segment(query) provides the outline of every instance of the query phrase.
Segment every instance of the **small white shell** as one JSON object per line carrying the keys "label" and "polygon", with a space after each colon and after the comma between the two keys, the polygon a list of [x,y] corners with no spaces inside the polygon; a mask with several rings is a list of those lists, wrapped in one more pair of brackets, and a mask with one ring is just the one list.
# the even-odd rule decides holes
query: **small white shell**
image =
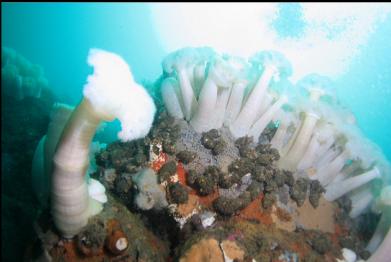
{"label": "small white shell", "polygon": [[128,242],[126,238],[124,237],[119,238],[116,242],[116,248],[121,251],[125,250],[128,246]]}

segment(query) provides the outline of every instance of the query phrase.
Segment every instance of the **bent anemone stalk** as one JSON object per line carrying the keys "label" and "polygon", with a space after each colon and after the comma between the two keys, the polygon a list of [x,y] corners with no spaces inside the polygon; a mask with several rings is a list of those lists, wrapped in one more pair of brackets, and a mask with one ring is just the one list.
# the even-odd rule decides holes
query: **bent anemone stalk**
{"label": "bent anemone stalk", "polygon": [[97,214],[104,208],[100,203],[89,196],[86,179],[86,175],[89,163],[89,155],[90,143],[101,121],[111,121],[117,118],[121,121],[122,130],[118,134],[119,138],[124,141],[140,138],[147,134],[151,126],[156,109],[152,99],[145,90],[134,81],[131,71],[125,61],[118,55],[98,49],[91,49],[88,58],[88,64],[94,67],[94,74],[89,76],[83,91],[84,96],[80,104],[76,107],[65,126],[57,147],[53,160],[53,168],[51,194],[51,210],[55,225],[65,238],[71,238],[79,232],[88,222],[88,218]]}

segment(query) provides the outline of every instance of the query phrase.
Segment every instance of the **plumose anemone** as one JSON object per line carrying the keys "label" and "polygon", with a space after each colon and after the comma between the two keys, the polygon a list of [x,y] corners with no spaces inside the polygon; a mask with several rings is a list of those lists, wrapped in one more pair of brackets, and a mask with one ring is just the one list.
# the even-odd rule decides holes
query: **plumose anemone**
{"label": "plumose anemone", "polygon": [[[125,61],[118,55],[98,49],[91,49],[88,58],[88,64],[94,67],[94,72],[88,78],[83,91],[84,97],[78,106],[73,110],[60,105],[53,115],[52,124],[49,129],[45,144],[41,143],[41,147],[45,146],[45,154],[48,158],[45,162],[46,166],[40,169],[47,175],[51,175],[51,210],[55,225],[65,238],[71,238],[87,225],[88,219],[102,210],[102,203],[107,201],[104,191],[104,187],[97,181],[91,179],[87,185],[87,170],[89,166],[90,145],[93,137],[101,121],[111,121],[117,118],[121,121],[122,130],[118,134],[120,141],[127,141],[140,138],[147,134],[151,126],[156,109],[152,99],[144,89],[134,81],[131,71]],[[53,158],[53,166],[51,166],[50,158]]]}
{"label": "plumose anemone", "polygon": [[[247,60],[220,54],[208,48],[183,48],[168,55],[163,61],[163,74],[159,82],[163,101],[168,113],[173,117],[185,119],[199,133],[215,129],[226,128],[235,139],[245,136],[252,137],[257,142],[266,128],[271,126],[276,130],[271,138],[270,144],[280,152],[278,167],[293,172],[295,178],[303,177],[312,180],[318,180],[325,189],[324,197],[330,202],[347,195],[351,199],[353,208],[349,216],[353,218],[368,210],[372,204],[376,202],[377,212],[382,213],[382,218],[374,235],[367,248],[373,254],[369,261],[389,261],[385,250],[390,249],[389,199],[390,165],[378,147],[364,136],[356,123],[352,112],[342,105],[338,99],[332,82],[328,77],[310,73],[294,84],[289,81],[289,77],[292,73],[292,68],[289,62],[282,54],[272,51],[259,52]],[[376,179],[381,180],[383,185],[382,193],[371,191],[370,182]]]}

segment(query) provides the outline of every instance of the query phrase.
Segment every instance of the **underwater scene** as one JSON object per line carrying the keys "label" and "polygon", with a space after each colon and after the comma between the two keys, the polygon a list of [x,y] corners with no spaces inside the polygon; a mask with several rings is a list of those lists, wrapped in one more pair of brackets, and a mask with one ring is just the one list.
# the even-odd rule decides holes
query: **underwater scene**
{"label": "underwater scene", "polygon": [[1,3],[2,70],[1,75],[1,146],[1,251],[2,261],[117,261],[244,262],[285,261],[391,262],[391,3]]}

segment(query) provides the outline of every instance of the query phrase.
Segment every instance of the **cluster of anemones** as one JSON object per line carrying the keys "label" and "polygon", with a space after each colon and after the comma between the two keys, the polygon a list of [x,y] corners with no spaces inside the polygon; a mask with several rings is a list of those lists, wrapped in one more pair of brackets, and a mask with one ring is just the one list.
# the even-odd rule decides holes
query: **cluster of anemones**
{"label": "cluster of anemones", "polygon": [[[390,166],[378,148],[362,134],[352,113],[338,101],[332,82],[329,78],[316,74],[309,74],[294,84],[287,79],[292,73],[291,63],[281,54],[273,51],[264,51],[257,53],[247,60],[242,58],[219,54],[212,49],[204,48],[184,48],[170,54],[163,60],[163,74],[158,82],[165,107],[171,116],[185,119],[198,132],[204,132],[214,128],[228,128],[234,139],[245,136],[253,137],[256,142],[265,130],[270,127],[276,131],[270,141],[273,147],[279,150],[281,157],[279,161],[280,167],[294,172],[296,177],[302,176],[319,180],[326,190],[324,197],[330,202],[348,194],[352,201],[351,217],[355,217],[369,208],[376,198],[385,206],[389,207],[390,198],[387,187],[383,187],[383,194],[372,192],[368,182],[379,177],[385,186],[389,181]],[[383,218],[377,233],[385,234],[389,226]],[[379,244],[382,238],[376,235],[377,240],[372,240],[369,245],[372,252]]]}

